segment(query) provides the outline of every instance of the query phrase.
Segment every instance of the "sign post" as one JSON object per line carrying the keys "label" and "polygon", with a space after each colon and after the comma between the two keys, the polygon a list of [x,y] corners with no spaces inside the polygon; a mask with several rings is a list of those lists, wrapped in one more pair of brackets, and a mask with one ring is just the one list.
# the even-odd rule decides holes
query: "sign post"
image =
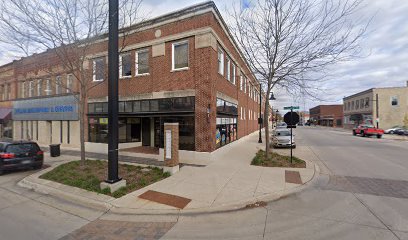
{"label": "sign post", "polygon": [[293,138],[293,134],[292,129],[295,128],[296,128],[296,124],[299,123],[299,115],[295,112],[293,112],[293,109],[299,109],[299,107],[297,106],[292,106],[288,107],[284,107],[284,110],[289,110],[290,108],[290,112],[287,112],[284,116],[284,121],[287,125],[287,128],[290,128],[290,138],[291,148],[290,146],[291,152],[290,156],[291,158],[291,165],[293,162],[293,141],[292,143]]}

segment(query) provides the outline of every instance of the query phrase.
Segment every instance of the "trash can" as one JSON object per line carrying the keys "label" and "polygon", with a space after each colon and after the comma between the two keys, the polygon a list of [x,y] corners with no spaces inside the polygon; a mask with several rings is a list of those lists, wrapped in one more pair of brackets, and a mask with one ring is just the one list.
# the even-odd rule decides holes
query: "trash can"
{"label": "trash can", "polygon": [[50,156],[52,157],[56,157],[60,156],[60,144],[51,144],[50,147]]}

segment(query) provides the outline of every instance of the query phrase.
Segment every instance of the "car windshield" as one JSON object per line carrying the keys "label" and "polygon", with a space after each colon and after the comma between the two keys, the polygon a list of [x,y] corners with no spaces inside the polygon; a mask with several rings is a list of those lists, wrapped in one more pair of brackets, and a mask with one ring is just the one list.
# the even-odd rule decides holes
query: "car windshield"
{"label": "car windshield", "polygon": [[276,131],[276,136],[290,136],[290,132],[288,131],[278,131],[277,133]]}
{"label": "car windshield", "polygon": [[18,154],[23,153],[31,152],[35,152],[39,151],[39,149],[36,144],[30,143],[27,143],[23,144],[12,144],[7,146],[5,152]]}

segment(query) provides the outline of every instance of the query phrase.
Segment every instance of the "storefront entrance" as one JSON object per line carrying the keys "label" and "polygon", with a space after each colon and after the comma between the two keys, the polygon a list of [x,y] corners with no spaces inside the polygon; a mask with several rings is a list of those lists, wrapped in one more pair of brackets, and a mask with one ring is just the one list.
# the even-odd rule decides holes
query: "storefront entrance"
{"label": "storefront entrance", "polygon": [[151,129],[150,125],[151,119],[149,118],[142,118],[142,146],[151,146]]}

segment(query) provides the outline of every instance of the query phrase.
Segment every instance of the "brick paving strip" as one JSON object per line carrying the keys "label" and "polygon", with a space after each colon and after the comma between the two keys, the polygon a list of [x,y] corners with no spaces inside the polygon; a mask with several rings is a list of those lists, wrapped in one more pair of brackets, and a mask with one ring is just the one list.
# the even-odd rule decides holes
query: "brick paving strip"
{"label": "brick paving strip", "polygon": [[302,184],[301,178],[299,172],[297,171],[293,171],[285,170],[285,180],[287,183]]}
{"label": "brick paving strip", "polygon": [[59,239],[62,240],[113,240],[117,239],[124,240],[154,240],[159,239],[165,234],[174,226],[175,222],[138,222],[118,221],[100,220],[96,220],[96,221],[89,223],[81,228]]}
{"label": "brick paving strip", "polygon": [[367,194],[379,196],[383,196],[399,198],[408,198],[408,181],[400,180],[385,179],[373,178],[360,177],[348,176],[330,176],[330,180],[327,186],[324,186],[323,189],[327,190],[331,190],[348,192],[352,192],[362,194]]}
{"label": "brick paving strip", "polygon": [[186,198],[174,195],[149,190],[139,196],[139,198],[167,205],[175,207],[180,209],[184,209],[191,200]]}

